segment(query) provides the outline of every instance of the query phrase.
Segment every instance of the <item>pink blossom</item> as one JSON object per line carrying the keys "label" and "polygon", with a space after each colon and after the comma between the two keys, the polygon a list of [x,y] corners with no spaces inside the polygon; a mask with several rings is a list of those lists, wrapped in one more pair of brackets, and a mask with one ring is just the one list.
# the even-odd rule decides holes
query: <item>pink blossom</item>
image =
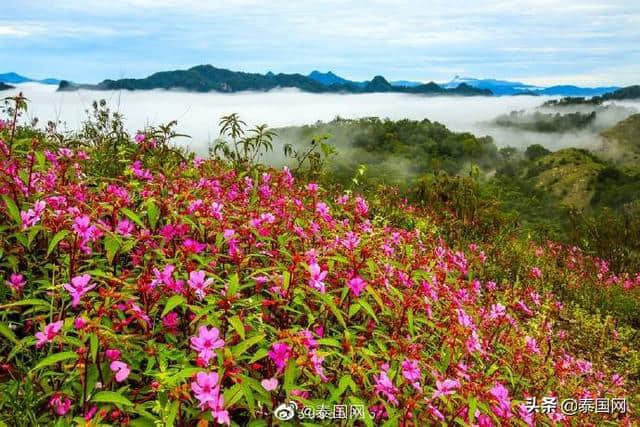
{"label": "pink blossom", "polygon": [[187,282],[190,288],[194,289],[195,293],[199,299],[204,299],[206,289],[213,283],[213,279],[209,278],[205,279],[205,272],[201,270],[190,272],[188,281]]}
{"label": "pink blossom", "polygon": [[540,354],[540,350],[536,341],[535,338],[529,337],[531,336],[526,336],[525,338],[526,348],[527,346],[527,351],[533,354]]}
{"label": "pink blossom", "polygon": [[496,415],[502,418],[510,418],[511,416],[510,399],[508,395],[509,393],[507,389],[500,383],[496,383],[489,392],[492,397],[498,401],[498,405],[492,407]]}
{"label": "pink blossom", "polygon": [[530,273],[532,278],[539,279],[542,277],[542,273],[540,269],[537,267],[532,267]]}
{"label": "pink blossom", "polygon": [[274,377],[275,378],[266,379],[262,380],[261,383],[262,387],[267,391],[272,391],[276,389],[278,385],[278,379]]}
{"label": "pink blossom", "polygon": [[436,390],[433,395],[431,399],[435,399],[441,396],[444,396],[454,394],[456,390],[460,387],[459,381],[450,379],[446,379],[442,381],[438,380],[436,382]]}
{"label": "pink blossom", "polygon": [[389,378],[386,370],[382,370],[378,376],[374,375],[375,386],[374,388],[377,395],[383,395],[391,404],[397,405],[398,401],[395,395],[398,391]]}
{"label": "pink blossom", "polygon": [[173,330],[177,328],[178,324],[178,314],[174,312],[169,312],[167,315],[162,318],[162,323],[164,327],[170,330]]}
{"label": "pink blossom", "polygon": [[84,275],[73,277],[70,284],[67,283],[63,285],[64,289],[68,291],[72,298],[72,307],[76,308],[75,307],[79,304],[82,297],[96,286],[95,284],[89,285],[91,278],[88,274],[84,274]]}
{"label": "pink blossom", "polygon": [[207,373],[203,372],[196,373],[196,380],[191,385],[192,390],[200,403],[199,407],[203,410],[210,409],[213,416],[217,423],[230,425],[230,420],[228,411],[224,410],[224,400],[223,396],[220,392],[219,377],[216,372]]}
{"label": "pink blossom", "polygon": [[63,416],[67,414],[71,407],[71,401],[68,397],[64,397],[59,394],[54,394],[51,398],[49,402],[50,406],[58,416]]}
{"label": "pink blossom", "polygon": [[118,360],[120,358],[121,354],[120,350],[114,349],[107,349],[105,352],[105,356],[112,361]]}
{"label": "pink blossom", "polygon": [[289,345],[281,342],[277,342],[272,344],[271,348],[268,352],[268,355],[277,367],[278,371],[282,371],[286,365],[287,361],[291,358],[291,349]]}
{"label": "pink blossom", "polygon": [[326,293],[325,284],[323,281],[326,277],[328,273],[327,271],[323,271],[320,266],[316,263],[311,263],[309,266],[310,274],[309,285],[315,289],[322,293]]}
{"label": "pink blossom", "polygon": [[74,327],[79,330],[82,330],[87,325],[87,321],[83,318],[80,316],[78,316],[74,321]]}
{"label": "pink blossom", "polygon": [[23,275],[22,274],[12,273],[9,278],[6,282],[7,285],[12,288],[19,292],[23,289],[26,284],[26,280],[25,280]]}
{"label": "pink blossom", "polygon": [[417,390],[420,390],[420,386],[421,372],[417,360],[413,359],[405,359],[402,363],[402,371],[404,378],[408,380]]}
{"label": "pink blossom", "polygon": [[506,315],[506,311],[505,306],[499,303],[498,303],[491,305],[491,310],[489,315],[489,319],[491,320],[495,320],[505,316]]}
{"label": "pink blossom", "polygon": [[202,243],[190,238],[187,238],[183,243],[183,247],[187,253],[193,253],[197,254],[202,252],[206,247],[206,244]]}
{"label": "pink blossom", "polygon": [[135,227],[133,223],[127,219],[121,219],[117,224],[116,228],[116,232],[124,237],[130,237],[135,230]]}
{"label": "pink blossom", "polygon": [[175,269],[174,265],[169,264],[164,267],[162,271],[161,271],[156,268],[153,269],[154,277],[150,285],[153,289],[159,285],[163,284],[168,286],[172,286],[174,284],[174,280],[172,276]]}
{"label": "pink blossom", "polygon": [[136,134],[134,138],[136,143],[140,144],[140,143],[144,142],[146,137],[144,133],[140,133],[140,132]]}
{"label": "pink blossom", "polygon": [[324,360],[324,357],[319,355],[315,349],[310,351],[310,359],[314,368],[315,373],[325,382],[328,381],[327,377],[325,376],[322,364]]}
{"label": "pink blossom", "polygon": [[115,374],[115,378],[116,382],[122,382],[130,375],[130,370],[127,364],[121,361],[117,360],[110,363],[110,368]]}
{"label": "pink blossom", "polygon": [[38,349],[48,342],[52,341],[58,334],[62,328],[64,323],[62,320],[46,325],[43,332],[38,332],[34,335],[37,339],[36,346]]}
{"label": "pink blossom", "polygon": [[351,291],[355,297],[359,297],[362,291],[366,288],[367,284],[360,276],[355,276],[348,281],[348,286]]}
{"label": "pink blossom", "polygon": [[207,366],[210,360],[215,356],[215,350],[223,347],[225,343],[222,339],[219,338],[219,330],[214,327],[210,329],[203,325],[198,330],[198,336],[191,337],[191,348],[199,353],[198,356]]}
{"label": "pink blossom", "polygon": [[26,211],[21,211],[20,214],[22,222],[22,230],[27,229],[33,226],[40,221],[42,212],[43,213],[47,203],[43,201],[39,201],[35,203],[33,208]]}

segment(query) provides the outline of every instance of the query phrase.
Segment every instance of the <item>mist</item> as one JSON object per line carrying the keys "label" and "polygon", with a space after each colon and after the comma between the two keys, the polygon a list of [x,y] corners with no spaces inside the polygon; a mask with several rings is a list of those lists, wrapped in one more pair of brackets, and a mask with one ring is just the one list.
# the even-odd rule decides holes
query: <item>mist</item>
{"label": "mist", "polygon": [[[62,129],[75,130],[79,128],[94,100],[105,99],[111,108],[122,113],[128,128],[132,133],[147,126],[178,120],[177,131],[192,136],[176,142],[200,154],[206,153],[209,143],[218,136],[218,122],[221,116],[236,112],[249,126],[265,123],[274,128],[315,123],[319,121],[329,121],[338,116],[345,118],[377,117],[395,119],[427,119],[440,122],[455,131],[468,131],[478,136],[491,135],[498,147],[511,146],[522,148],[537,142],[552,150],[571,146],[595,149],[599,143],[598,133],[589,130],[562,134],[547,134],[500,128],[489,124],[495,117],[516,110],[533,110],[546,101],[558,97],[528,96],[482,97],[439,97],[392,93],[358,94],[313,94],[291,89],[274,90],[269,92],[211,93],[196,93],[161,90],[137,91],[94,91],[56,92],[56,86],[31,83],[16,85],[16,89],[4,91],[2,96],[10,96],[21,91],[29,100],[28,118],[38,118],[42,125],[50,120],[62,122]],[[625,102],[624,106],[640,109],[640,103]],[[612,125],[623,117],[609,117]]]}

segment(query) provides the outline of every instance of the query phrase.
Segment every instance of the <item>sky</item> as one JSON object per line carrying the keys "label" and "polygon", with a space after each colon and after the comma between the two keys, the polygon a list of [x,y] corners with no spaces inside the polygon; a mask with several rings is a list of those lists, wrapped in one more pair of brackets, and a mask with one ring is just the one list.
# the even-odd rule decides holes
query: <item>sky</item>
{"label": "sky", "polygon": [[82,83],[96,83],[107,78],[144,77],[157,71],[188,68],[200,64],[251,72],[308,73],[316,69],[335,73],[354,80],[367,80],[380,73],[389,80],[408,80],[446,82],[456,76],[517,80],[536,85],[575,84],[586,86],[640,84],[640,1],[539,0],[535,1],[502,0],[434,1],[400,0],[385,1],[377,0],[208,0],[0,0],[0,73],[12,71],[34,78],[54,77]]}

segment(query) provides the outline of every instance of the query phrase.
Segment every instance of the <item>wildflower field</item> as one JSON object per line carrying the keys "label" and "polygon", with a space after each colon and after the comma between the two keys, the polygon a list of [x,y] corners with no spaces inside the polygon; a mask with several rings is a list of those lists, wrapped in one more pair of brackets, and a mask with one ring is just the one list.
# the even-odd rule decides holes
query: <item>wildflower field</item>
{"label": "wildflower field", "polygon": [[[133,426],[300,425],[301,420],[282,421],[274,418],[273,409],[291,400],[301,407],[344,404],[366,407],[365,416],[330,424],[412,426],[441,425],[636,425],[640,363],[634,321],[615,314],[638,310],[640,275],[610,272],[606,262],[557,243],[510,239],[476,242],[450,240],[442,232],[446,216],[408,203],[393,194],[359,194],[357,188],[346,191],[301,173],[215,158],[205,160],[170,146],[171,129],[149,128],[131,137],[108,116],[96,115],[73,140],[49,130],[38,130],[20,118],[24,100],[17,100],[0,123],[0,425],[129,425]],[[548,396],[564,399],[627,398],[627,411],[606,413],[585,411],[572,415],[527,410],[526,402]],[[329,424],[317,419],[305,425]]]}

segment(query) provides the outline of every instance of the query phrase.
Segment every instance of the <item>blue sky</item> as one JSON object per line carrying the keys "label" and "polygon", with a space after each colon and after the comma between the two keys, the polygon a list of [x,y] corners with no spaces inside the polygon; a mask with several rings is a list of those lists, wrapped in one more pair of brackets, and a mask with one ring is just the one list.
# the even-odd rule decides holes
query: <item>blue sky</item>
{"label": "blue sky", "polygon": [[519,80],[535,84],[627,85],[640,82],[640,1],[539,0],[535,1],[499,0],[488,1],[342,0],[307,1],[303,0],[107,0],[5,0],[0,22],[0,72],[13,71],[36,78],[55,77],[90,83],[108,78],[143,77],[156,71],[183,68],[205,63],[230,69],[257,72],[309,72],[314,69],[331,70],[351,79],[369,79],[375,74],[381,74],[391,80],[401,79],[447,81],[455,75]]}

